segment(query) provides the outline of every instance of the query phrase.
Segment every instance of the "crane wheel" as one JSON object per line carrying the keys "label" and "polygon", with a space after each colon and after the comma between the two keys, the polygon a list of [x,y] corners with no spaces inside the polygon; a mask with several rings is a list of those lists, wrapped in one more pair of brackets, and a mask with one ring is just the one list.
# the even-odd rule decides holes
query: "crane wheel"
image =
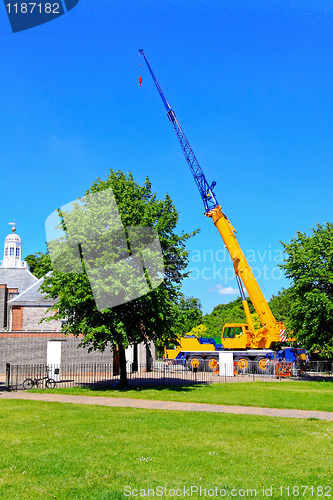
{"label": "crane wheel", "polygon": [[215,372],[215,374],[218,370],[218,359],[215,357],[208,357],[206,360],[206,367],[207,371],[211,372]]}
{"label": "crane wheel", "polygon": [[264,374],[268,374],[272,373],[272,366],[269,365],[267,358],[262,356],[258,356],[255,360],[255,366],[257,373]]}
{"label": "crane wheel", "polygon": [[242,356],[235,359],[236,362],[238,367],[238,372],[241,373],[249,373],[251,366],[250,359],[244,356]]}
{"label": "crane wheel", "polygon": [[200,356],[192,356],[188,358],[187,365],[189,370],[192,371],[196,370],[197,371],[201,371],[203,367],[204,361],[203,363],[203,358]]}

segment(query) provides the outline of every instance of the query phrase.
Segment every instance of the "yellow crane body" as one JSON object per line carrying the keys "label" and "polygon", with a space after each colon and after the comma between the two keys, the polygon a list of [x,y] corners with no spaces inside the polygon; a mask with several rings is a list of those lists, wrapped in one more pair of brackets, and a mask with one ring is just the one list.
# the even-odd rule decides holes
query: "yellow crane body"
{"label": "yellow crane body", "polygon": [[[262,324],[262,328],[255,330],[252,320],[247,301],[243,298],[243,305],[247,321],[247,329],[243,328],[243,334],[233,338],[225,338],[222,332],[222,342],[225,348],[236,349],[241,348],[272,348],[276,343],[281,341],[281,335],[285,332],[285,327],[283,323],[277,322],[258,284],[239,244],[236,237],[236,231],[225,214],[221,211],[221,206],[216,206],[218,207],[205,214],[213,219],[214,224],[218,230],[231,257],[233,264],[236,277],[240,278],[249,296]],[[227,324],[225,327],[231,326]]]}

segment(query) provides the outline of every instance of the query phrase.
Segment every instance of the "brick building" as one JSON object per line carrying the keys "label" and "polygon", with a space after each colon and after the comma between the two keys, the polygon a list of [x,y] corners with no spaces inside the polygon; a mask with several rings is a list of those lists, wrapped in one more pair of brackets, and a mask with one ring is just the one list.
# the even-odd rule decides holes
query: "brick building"
{"label": "brick building", "polygon": [[[47,309],[54,304],[53,300],[46,297],[39,289],[43,280],[35,277],[30,271],[27,262],[22,261],[22,242],[16,231],[16,223],[11,223],[13,232],[6,237],[4,245],[4,257],[0,264],[0,374],[4,372],[6,362],[18,364],[47,363],[47,344],[50,340],[55,341],[62,341],[61,356],[62,363],[113,363],[113,354],[111,349],[102,352],[96,351],[89,353],[87,349],[79,346],[81,339],[71,336],[64,336],[61,332],[61,321],[54,320],[41,322],[41,318],[48,316]],[[129,347],[127,354],[128,360],[145,365],[151,362],[150,354],[154,355],[155,350],[153,344],[148,353],[144,345]]]}

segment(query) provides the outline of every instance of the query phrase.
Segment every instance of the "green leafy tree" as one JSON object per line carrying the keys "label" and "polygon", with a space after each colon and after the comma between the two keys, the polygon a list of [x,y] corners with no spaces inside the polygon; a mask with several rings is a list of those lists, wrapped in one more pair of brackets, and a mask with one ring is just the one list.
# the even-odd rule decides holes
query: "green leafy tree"
{"label": "green leafy tree", "polygon": [[254,313],[251,313],[252,322],[253,322],[254,329],[256,329],[256,330],[262,327],[262,325],[260,321],[260,319],[257,313],[256,312],[252,312]]}
{"label": "green leafy tree", "polygon": [[[220,342],[224,325],[228,323],[246,323],[246,318],[241,298],[239,297],[227,304],[221,304],[215,307],[211,314],[206,314],[203,318],[203,324],[208,328],[204,336],[207,337],[212,337]],[[260,328],[261,324],[258,316],[251,301],[247,298],[250,311],[255,328]]]}
{"label": "green leafy tree", "polygon": [[333,352],[333,223],[322,225],[318,223],[310,236],[299,231],[289,244],[283,244],[287,257],[281,266],[285,271],[286,276],[291,280],[290,292],[292,299],[289,317],[287,321],[288,328],[296,334],[299,343],[311,352],[317,352],[322,356],[331,356]]}
{"label": "green leafy tree", "polygon": [[[82,344],[90,349],[99,349],[104,351],[108,344],[119,350],[121,385],[127,386],[125,348],[131,344],[151,341],[168,343],[175,341],[177,335],[174,326],[179,320],[179,310],[175,305],[182,297],[180,290],[181,282],[188,274],[185,270],[188,263],[188,252],[185,247],[186,241],[196,233],[178,235],[175,230],[178,222],[178,213],[168,194],[161,200],[153,193],[148,177],[142,187],[135,182],[131,173],[127,175],[120,171],[111,170],[106,180],[97,179],[85,194],[85,198],[75,205],[70,213],[63,214],[62,225],[64,235],[60,243],[57,263],[51,276],[46,276],[41,290],[56,300],[53,318],[63,320],[63,333],[84,336]],[[157,231],[162,249],[165,272],[164,280],[155,288],[149,287],[148,293],[114,307],[98,310],[95,299],[99,300],[106,296],[114,296],[120,293],[125,294],[135,286],[142,286],[129,278],[130,267],[125,268],[125,275],[115,259],[124,255],[134,240],[129,237],[129,227],[151,227]],[[109,236],[109,230],[113,223],[109,215],[110,207],[99,207],[97,213],[93,200],[89,195],[102,192],[112,188],[126,236],[119,232],[115,244]],[[73,250],[88,234],[90,238],[84,242],[89,246],[90,254],[84,259],[84,248],[79,246],[82,267],[79,269],[73,258]],[[75,272],[59,272],[58,267],[59,263],[75,268]],[[112,269],[110,277],[97,274],[99,269]],[[93,293],[91,276],[98,284],[97,295]],[[152,276],[145,267],[146,287]],[[122,290],[119,282],[126,277],[126,289]],[[89,261],[95,253],[95,268]]]}
{"label": "green leafy tree", "polygon": [[52,265],[50,257],[48,253],[37,252],[29,255],[24,259],[29,264],[30,272],[38,278],[45,276],[48,272],[52,270]]}
{"label": "green leafy tree", "polygon": [[222,304],[215,306],[213,310],[210,314],[206,314],[203,319],[203,323],[207,328],[207,336],[215,338],[221,338],[223,328],[226,323],[245,323],[246,319],[243,307],[241,298],[239,297],[227,304]]}
{"label": "green leafy tree", "polygon": [[294,298],[293,297],[293,290],[290,288],[286,289],[282,289],[276,296],[273,295],[269,303],[271,310],[277,321],[282,322],[286,324],[290,318],[290,312]]}
{"label": "green leafy tree", "polygon": [[177,304],[178,310],[178,320],[175,326],[175,333],[180,336],[181,336],[187,333],[202,322],[203,315],[202,312],[202,305],[199,299],[192,297],[180,296]]}
{"label": "green leafy tree", "polygon": [[188,333],[188,335],[192,336],[192,335],[198,338],[205,338],[206,336],[207,328],[205,325],[201,324],[199,324],[199,325],[192,328]]}
{"label": "green leafy tree", "polygon": [[174,312],[174,316],[175,320],[172,326],[172,335],[167,338],[163,337],[156,343],[158,355],[162,357],[164,353],[164,347],[167,345],[172,346],[177,345],[171,339],[182,337],[195,327],[201,323],[203,317],[202,310],[202,305],[199,299],[192,297],[187,297],[182,294],[178,296],[177,300],[174,304],[175,311]]}

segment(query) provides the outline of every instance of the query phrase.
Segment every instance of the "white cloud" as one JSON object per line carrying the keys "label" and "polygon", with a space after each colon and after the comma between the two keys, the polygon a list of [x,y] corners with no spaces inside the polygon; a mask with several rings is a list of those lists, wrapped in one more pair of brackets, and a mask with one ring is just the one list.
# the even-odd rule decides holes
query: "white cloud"
{"label": "white cloud", "polygon": [[218,284],[213,288],[209,289],[210,292],[216,292],[220,295],[232,295],[237,294],[239,293],[238,289],[235,289],[231,287],[226,287],[226,288],[219,284]]}

